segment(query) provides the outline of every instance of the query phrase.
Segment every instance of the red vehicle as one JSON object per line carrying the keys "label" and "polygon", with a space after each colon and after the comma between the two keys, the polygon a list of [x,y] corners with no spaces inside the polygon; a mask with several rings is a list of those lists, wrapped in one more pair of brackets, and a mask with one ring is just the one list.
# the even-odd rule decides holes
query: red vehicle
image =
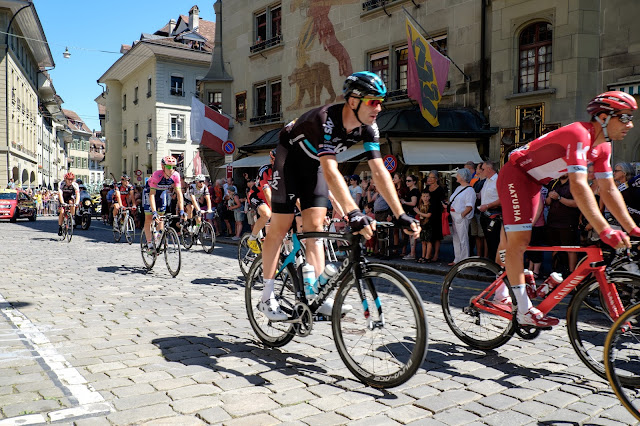
{"label": "red vehicle", "polygon": [[12,222],[14,222],[19,218],[27,218],[31,221],[35,221],[37,216],[37,210],[35,200],[22,190],[10,189],[0,190],[0,219],[8,219]]}

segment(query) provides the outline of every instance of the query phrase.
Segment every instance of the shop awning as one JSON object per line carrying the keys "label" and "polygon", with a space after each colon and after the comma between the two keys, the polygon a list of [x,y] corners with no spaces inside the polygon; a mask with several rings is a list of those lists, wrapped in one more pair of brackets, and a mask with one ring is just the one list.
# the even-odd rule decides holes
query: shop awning
{"label": "shop awning", "polygon": [[438,112],[438,118],[440,125],[436,127],[431,126],[427,120],[422,117],[421,113],[417,107],[412,108],[383,110],[376,119],[382,141],[383,137],[393,137],[400,138],[404,137],[419,138],[451,138],[480,139],[487,138],[498,132],[498,128],[491,128],[481,113],[471,108],[458,108],[454,109],[440,108]]}
{"label": "shop awning", "polygon": [[410,165],[463,165],[468,161],[472,161],[478,163],[483,161],[480,156],[475,142],[441,142],[419,141],[403,141],[401,144],[405,164]]}
{"label": "shop awning", "polygon": [[260,167],[270,162],[268,154],[264,155],[254,155],[239,159],[228,164],[219,167],[223,168],[229,165],[233,166],[235,168],[243,168]]}

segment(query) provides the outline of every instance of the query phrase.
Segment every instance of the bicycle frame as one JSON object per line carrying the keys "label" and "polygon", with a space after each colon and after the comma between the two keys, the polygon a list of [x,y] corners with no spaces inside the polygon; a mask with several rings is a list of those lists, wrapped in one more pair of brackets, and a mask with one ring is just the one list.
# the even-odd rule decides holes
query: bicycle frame
{"label": "bicycle frame", "polygon": [[[551,246],[547,247],[529,246],[526,251],[586,252],[586,259],[577,266],[575,270],[556,287],[536,306],[545,316],[575,288],[584,281],[592,273],[599,285],[609,313],[614,321],[625,311],[615,285],[609,282],[605,272],[607,265],[604,261],[601,249],[596,246],[581,247],[577,246]],[[477,308],[509,319],[513,313],[492,305],[488,306],[480,302],[491,296],[503,282],[507,275],[504,270],[483,292],[472,300],[473,305]]]}
{"label": "bicycle frame", "polygon": [[[298,234],[293,233],[292,237],[293,245],[292,251],[285,258],[282,265],[276,272],[276,276],[280,274],[289,264],[293,264],[298,274],[298,280],[294,281],[296,295],[297,299],[303,301],[314,314],[326,300],[329,295],[335,289],[344,281],[348,279],[348,276],[351,272],[356,282],[361,283],[362,273],[362,264],[367,262],[361,254],[361,249],[359,243],[359,236],[348,234],[325,232],[310,232]],[[306,297],[303,286],[302,271],[299,267],[302,263],[304,259],[298,258],[301,254],[301,245],[300,240],[309,239],[311,238],[337,240],[347,244],[341,248],[349,253],[349,255],[338,268],[338,272],[332,277],[328,281],[325,285],[321,287],[316,297],[309,303]],[[363,305],[365,318],[370,318],[370,313],[368,304],[361,286],[358,290]],[[382,319],[381,304],[379,298],[376,293],[375,298],[375,303]]]}

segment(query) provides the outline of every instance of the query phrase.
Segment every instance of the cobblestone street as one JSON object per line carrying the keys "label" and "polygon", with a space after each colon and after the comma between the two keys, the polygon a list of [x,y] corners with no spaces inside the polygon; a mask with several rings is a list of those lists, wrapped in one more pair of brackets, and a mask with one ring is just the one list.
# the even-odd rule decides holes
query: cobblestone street
{"label": "cobblestone street", "polygon": [[182,268],[176,279],[170,277],[161,257],[150,274],[144,269],[138,244],[114,243],[110,229],[95,220],[88,231],[77,230],[70,243],[57,241],[55,220],[41,217],[35,222],[1,223],[0,263],[3,274],[0,286],[0,425],[48,423],[84,425],[134,424],[167,425],[225,424],[232,425],[305,424],[316,425],[349,424],[497,425],[572,424],[622,425],[635,423],[605,382],[585,367],[571,348],[564,325],[564,312],[554,312],[563,319],[561,325],[530,342],[516,337],[500,348],[488,352],[471,349],[454,337],[444,321],[439,301],[442,276],[405,272],[421,292],[429,324],[429,350],[423,367],[408,383],[387,391],[366,387],[350,375],[334,347],[330,323],[316,324],[309,338],[297,338],[280,349],[264,348],[252,332],[245,310],[244,289],[236,258],[236,246],[219,244],[209,256],[198,246],[182,253]]}

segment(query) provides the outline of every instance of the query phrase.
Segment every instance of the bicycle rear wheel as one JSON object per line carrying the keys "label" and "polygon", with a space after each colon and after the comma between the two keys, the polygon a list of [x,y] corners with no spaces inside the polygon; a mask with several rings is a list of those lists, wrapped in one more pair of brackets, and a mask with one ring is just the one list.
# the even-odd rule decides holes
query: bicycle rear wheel
{"label": "bicycle rear wheel", "polygon": [[[500,308],[507,312],[508,318],[499,315],[482,309],[473,303],[474,299],[484,291],[501,272],[501,268],[495,262],[481,258],[469,258],[455,264],[446,276],[443,282],[441,294],[441,303],[445,320],[455,335],[465,343],[475,348],[486,350],[493,349],[506,343],[513,335],[516,328],[515,322],[516,304],[512,307],[493,305],[491,301],[494,295],[489,295],[478,302],[491,309]],[[509,285],[509,292],[514,303],[516,299]]]}
{"label": "bicycle rear wheel", "polygon": [[605,371],[610,384],[616,395],[623,404],[636,419],[640,421],[640,394],[637,389],[625,389],[620,378],[640,378],[640,304],[636,304],[632,308],[621,315],[611,328],[605,340],[604,359]]}
{"label": "bicycle rear wheel", "polygon": [[240,269],[244,277],[247,278],[250,269],[252,264],[258,255],[256,254],[248,247],[247,242],[251,234],[246,232],[242,237],[239,243],[238,248],[238,258]]}
{"label": "bicycle rear wheel", "polygon": [[68,242],[70,242],[72,238],[74,226],[73,225],[73,219],[71,215],[72,214],[67,214],[65,219],[66,227],[66,231]]}
{"label": "bicycle rear wheel", "polygon": [[[592,279],[580,287],[571,300],[567,312],[567,329],[571,344],[579,357],[591,370],[602,378],[607,378],[604,366],[604,347],[607,334],[614,323],[603,300],[598,282]],[[608,275],[608,281],[615,284],[623,305],[626,309],[639,301],[640,291],[640,276],[624,272],[613,272]],[[640,387],[640,375],[627,374],[624,370],[620,370],[617,374],[622,385]]]}
{"label": "bicycle rear wheel", "polygon": [[[272,347],[280,347],[285,345],[291,341],[295,336],[293,324],[286,322],[271,322],[256,308],[261,299],[264,286],[263,279],[262,256],[258,254],[248,273],[245,289],[245,305],[247,313],[251,326],[259,339],[267,346]],[[274,286],[274,293],[280,304],[282,310],[290,316],[292,315],[294,306],[296,302],[293,281],[296,277],[295,270],[292,265],[288,265],[281,273],[276,275]],[[281,262],[278,263],[280,268]]]}
{"label": "bicycle rear wheel", "polygon": [[131,245],[134,240],[135,236],[135,225],[133,217],[129,216],[128,215],[124,225],[125,227],[125,238],[127,242]]}
{"label": "bicycle rear wheel", "polygon": [[208,222],[203,221],[200,228],[199,233],[199,239],[205,253],[212,253],[215,245],[215,239],[216,241],[215,232],[213,226]]}
{"label": "bicycle rear wheel", "polygon": [[174,277],[178,276],[181,266],[181,256],[180,239],[175,229],[171,228],[166,228],[161,244],[164,250],[164,256],[166,265],[170,274]]}
{"label": "bicycle rear wheel", "polygon": [[120,223],[119,216],[115,216],[112,230],[115,242],[119,242],[121,238],[121,227]]}
{"label": "bicycle rear wheel", "polygon": [[147,244],[146,236],[143,230],[140,237],[140,244],[141,252],[143,263],[147,270],[151,270],[156,262],[157,255],[149,253],[149,250]]}
{"label": "bicycle rear wheel", "polygon": [[[421,297],[411,282],[401,273],[390,267],[378,264],[367,264],[360,284],[352,280],[346,280],[340,286],[337,292],[332,315],[332,329],[335,342],[341,358],[353,375],[363,382],[373,387],[388,388],[398,386],[412,377],[421,366],[427,351],[427,323]],[[342,316],[343,305],[351,305],[354,309]]]}
{"label": "bicycle rear wheel", "polygon": [[196,237],[191,231],[192,226],[191,221],[186,222],[188,223],[182,225],[181,240],[182,244],[185,249],[188,250],[193,246],[194,241]]}

